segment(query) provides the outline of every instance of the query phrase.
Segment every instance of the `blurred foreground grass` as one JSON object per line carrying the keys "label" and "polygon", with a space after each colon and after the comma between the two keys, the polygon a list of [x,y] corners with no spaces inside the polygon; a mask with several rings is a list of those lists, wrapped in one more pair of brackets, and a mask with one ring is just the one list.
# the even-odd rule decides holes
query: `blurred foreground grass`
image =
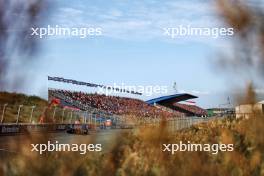
{"label": "blurred foreground grass", "polygon": [[[47,134],[43,134],[43,136],[36,138],[28,135],[28,140],[21,141],[18,147],[19,153],[10,156],[2,160],[0,166],[0,175],[108,175],[158,175],[162,176],[167,175],[234,175],[264,175],[264,134],[264,119],[261,114],[249,119],[235,120],[228,119],[212,121],[208,123],[203,123],[171,134],[166,127],[165,121],[158,127],[146,127],[120,134],[112,142],[114,147],[107,151],[100,153],[90,153],[83,155],[73,152],[51,152],[44,155],[39,155],[38,153],[30,152],[30,143],[46,143]],[[177,152],[173,155],[166,152],[162,152],[162,144],[175,143],[181,142],[179,141],[205,144],[204,143],[212,144],[217,143],[234,144],[234,152],[220,152],[216,155],[206,152]],[[91,141],[86,142],[91,144]]]}

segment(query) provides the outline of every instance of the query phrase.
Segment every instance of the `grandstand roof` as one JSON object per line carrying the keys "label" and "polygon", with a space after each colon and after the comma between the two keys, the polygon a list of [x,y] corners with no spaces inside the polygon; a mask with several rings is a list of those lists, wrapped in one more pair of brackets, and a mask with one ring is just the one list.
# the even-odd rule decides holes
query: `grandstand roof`
{"label": "grandstand roof", "polygon": [[180,93],[182,94],[176,94],[165,96],[160,97],[156,98],[146,101],[146,103],[153,105],[156,103],[157,104],[169,104],[177,102],[184,101],[190,99],[198,98],[199,97],[190,94],[184,93]]}

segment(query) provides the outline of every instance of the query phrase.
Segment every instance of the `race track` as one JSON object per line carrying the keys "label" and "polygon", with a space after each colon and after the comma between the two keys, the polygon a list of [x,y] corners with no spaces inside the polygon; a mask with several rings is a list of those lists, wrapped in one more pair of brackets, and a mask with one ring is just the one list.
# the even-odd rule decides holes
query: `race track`
{"label": "race track", "polygon": [[92,132],[91,131],[89,135],[83,135],[69,134],[65,132],[49,133],[48,133],[43,136],[42,134],[36,133],[28,135],[22,134],[18,135],[6,136],[0,136],[0,158],[4,158],[7,156],[13,155],[17,155],[21,153],[21,146],[28,147],[29,152],[32,148],[30,144],[31,143],[35,144],[36,142],[41,140],[41,143],[46,143],[46,145],[48,141],[54,142],[57,141],[60,143],[65,144],[91,144],[89,143],[98,144],[102,144],[102,152],[108,152],[112,145],[114,140],[117,138],[120,133],[128,131],[129,130],[123,129],[111,129],[107,130],[101,130],[98,132]]}

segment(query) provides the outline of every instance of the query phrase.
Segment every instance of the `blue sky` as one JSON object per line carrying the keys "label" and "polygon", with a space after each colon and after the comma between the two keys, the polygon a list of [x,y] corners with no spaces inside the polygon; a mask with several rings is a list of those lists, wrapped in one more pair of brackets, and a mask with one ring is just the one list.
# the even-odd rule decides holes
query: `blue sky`
{"label": "blue sky", "polygon": [[[173,93],[172,87],[175,80],[178,86],[178,90],[192,93],[200,97],[197,101],[197,104],[203,107],[214,107],[226,102],[227,96],[227,83],[222,74],[214,71],[215,69],[214,61],[220,52],[228,52],[230,45],[230,38],[220,37],[216,39],[209,37],[194,36],[190,37],[180,37],[176,39],[170,39],[163,34],[163,27],[176,27],[179,25],[190,25],[194,27],[226,27],[221,21],[217,15],[215,5],[212,1],[200,0],[185,1],[181,0],[178,1],[172,0],[163,1],[159,0],[107,0],[98,0],[94,1],[90,0],[56,0],[53,11],[44,25],[59,25],[63,27],[101,27],[103,31],[103,35],[99,37],[83,39],[71,37],[50,37],[38,40],[42,46],[42,51],[37,55],[41,60],[41,67],[31,68],[30,72],[35,75],[36,81],[32,87],[30,94],[36,94],[46,97],[45,93],[47,89],[47,75],[54,76],[59,76],[84,81],[110,85],[114,83],[124,83],[127,85],[154,85],[167,86],[170,88],[169,93]],[[61,85],[52,83],[48,86],[61,88]],[[142,99],[149,99],[154,97],[142,97]]]}

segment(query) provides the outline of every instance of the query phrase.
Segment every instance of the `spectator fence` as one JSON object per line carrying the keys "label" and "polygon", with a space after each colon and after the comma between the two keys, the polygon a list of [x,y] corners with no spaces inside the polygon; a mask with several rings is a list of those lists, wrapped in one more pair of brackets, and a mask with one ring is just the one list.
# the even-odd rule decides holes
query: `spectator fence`
{"label": "spectator fence", "polygon": [[[96,111],[98,110],[90,111],[86,111],[64,108],[53,106],[55,107],[40,107],[36,106],[14,105],[3,104],[0,105],[1,119],[1,124],[41,124],[46,123],[61,124],[88,124],[93,125],[98,127],[105,126],[105,122],[110,119],[111,123],[111,127],[116,128],[128,127],[145,126],[151,125],[158,126],[163,119],[156,117],[140,117],[120,116]],[[192,116],[194,117],[180,117],[170,118],[166,119],[167,126],[173,130],[177,130],[189,127],[192,125],[200,123],[209,121],[221,117],[212,117],[208,118],[200,117]],[[45,121],[41,122],[41,117],[44,113],[46,118],[52,120],[48,122]]]}

